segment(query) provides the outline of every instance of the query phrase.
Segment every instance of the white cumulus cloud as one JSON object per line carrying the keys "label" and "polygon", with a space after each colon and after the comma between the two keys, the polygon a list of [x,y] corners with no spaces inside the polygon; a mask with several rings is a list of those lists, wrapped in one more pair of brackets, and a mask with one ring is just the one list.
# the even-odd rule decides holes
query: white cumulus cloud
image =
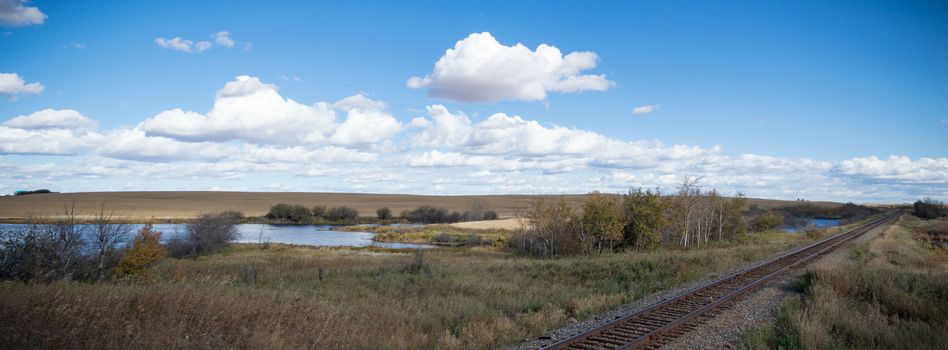
{"label": "white cumulus cloud", "polygon": [[0,95],[5,95],[11,98],[15,99],[21,94],[39,94],[46,88],[40,83],[26,83],[25,80],[16,73],[0,73]]}
{"label": "white cumulus cloud", "polygon": [[257,77],[239,76],[218,91],[212,109],[205,116],[199,113],[177,109],[167,110],[142,122],[141,127],[147,134],[179,139],[186,141],[214,141],[237,140],[281,144],[290,144],[322,141],[334,127],[335,113],[326,102],[313,105],[305,105],[279,95],[275,85],[262,83]]}
{"label": "white cumulus cloud", "polygon": [[91,120],[73,110],[60,110],[46,109],[24,116],[18,116],[0,124],[0,154],[33,154],[56,155],[72,155],[95,145],[102,136],[96,133],[97,122]]}
{"label": "white cumulus cloud", "polygon": [[[312,105],[306,105],[281,96],[275,85],[264,83],[257,77],[239,76],[218,91],[212,109],[206,114],[178,109],[167,110],[141,123],[140,127],[149,135],[166,137],[190,142],[207,141],[225,141],[238,140],[255,143],[291,145],[328,143],[362,147],[367,145],[383,143],[401,130],[402,124],[389,113],[383,110],[387,106],[384,102],[370,99],[361,94],[348,97],[334,103],[318,102]],[[340,123],[336,122],[337,111],[345,112],[346,119]]]}
{"label": "white cumulus cloud", "polygon": [[659,109],[661,107],[658,105],[641,105],[643,106],[638,106],[634,107],[632,113],[635,114],[645,114],[650,113]]}
{"label": "white cumulus cloud", "polygon": [[1,124],[4,126],[28,130],[37,129],[64,129],[82,131],[88,131],[95,130],[99,123],[82,115],[78,111],[69,109],[61,110],[49,109],[45,109],[28,115],[20,115]]}
{"label": "white cumulus cloud", "polygon": [[7,26],[22,26],[38,24],[43,24],[47,16],[36,7],[31,7],[24,5],[28,2],[24,0],[0,0],[0,25]]}
{"label": "white cumulus cloud", "polygon": [[884,180],[904,182],[915,182],[948,183],[948,158],[927,158],[923,157],[915,160],[905,156],[893,156],[882,159],[875,156],[853,158],[839,163],[838,169],[842,174]]}
{"label": "white cumulus cloud", "polygon": [[338,126],[333,134],[329,139],[330,142],[341,145],[366,145],[370,144],[381,143],[389,139],[398,132],[402,127],[401,123],[388,113],[376,110],[369,110],[353,109],[348,112],[346,120]]}
{"label": "white cumulus cloud", "polygon": [[581,91],[604,91],[615,84],[603,75],[584,75],[580,72],[594,68],[599,56],[593,52],[572,52],[564,56],[556,46],[541,44],[534,51],[521,44],[506,46],[500,43],[488,32],[474,33],[459,41],[436,62],[432,73],[424,77],[411,77],[407,82],[408,87],[417,89],[428,88],[430,96],[464,102],[495,102],[504,100],[541,101],[546,99],[548,92],[571,93]]}

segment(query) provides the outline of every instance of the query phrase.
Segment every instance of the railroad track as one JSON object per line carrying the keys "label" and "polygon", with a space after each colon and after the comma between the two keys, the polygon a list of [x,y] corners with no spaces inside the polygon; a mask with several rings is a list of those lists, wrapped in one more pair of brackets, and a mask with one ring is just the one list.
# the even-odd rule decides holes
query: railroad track
{"label": "railroad track", "polygon": [[652,305],[643,310],[621,317],[599,327],[573,336],[542,348],[546,350],[559,349],[640,349],[657,348],[686,333],[723,310],[731,302],[756,289],[770,280],[793,268],[801,265],[832,250],[842,244],[898,217],[899,212],[893,212],[850,230],[763,261],[745,269],[718,279],[704,286],[696,288]]}

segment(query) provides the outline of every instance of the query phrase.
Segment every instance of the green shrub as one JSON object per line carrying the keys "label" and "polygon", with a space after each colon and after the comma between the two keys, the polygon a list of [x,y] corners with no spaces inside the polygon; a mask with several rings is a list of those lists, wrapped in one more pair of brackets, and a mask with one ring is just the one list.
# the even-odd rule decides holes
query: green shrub
{"label": "green shrub", "polygon": [[279,203],[271,207],[271,208],[266,217],[271,220],[283,222],[295,223],[299,224],[306,223],[312,223],[313,219],[313,213],[303,205],[295,205],[283,203]]}
{"label": "green shrub", "polygon": [[751,228],[756,232],[762,232],[772,230],[777,228],[783,223],[783,219],[782,215],[776,212],[771,210],[764,213],[754,218],[751,222]]}

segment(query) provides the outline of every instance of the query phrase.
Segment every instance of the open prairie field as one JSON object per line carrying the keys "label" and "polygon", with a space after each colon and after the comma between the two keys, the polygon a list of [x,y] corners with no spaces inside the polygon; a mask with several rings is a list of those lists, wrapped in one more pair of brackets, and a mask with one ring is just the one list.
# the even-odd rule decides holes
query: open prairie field
{"label": "open prairie field", "polygon": [[[114,211],[115,216],[132,220],[179,219],[191,218],[203,213],[230,210],[240,211],[249,216],[264,216],[271,206],[277,203],[301,204],[307,206],[325,205],[330,207],[345,206],[357,209],[362,216],[373,216],[379,207],[389,207],[396,215],[402,211],[422,205],[428,205],[461,211],[467,208],[476,200],[482,200],[502,217],[514,217],[519,212],[525,210],[538,195],[479,195],[445,196],[385,194],[295,192],[250,192],[172,191],[166,192],[156,191],[152,192],[104,192],[58,193],[0,197],[0,221],[14,221],[31,216],[45,216],[61,214],[67,204],[75,203],[77,212],[88,215],[98,211],[101,205],[105,204],[107,211]],[[764,199],[750,199],[747,204],[767,209],[799,202]],[[571,206],[580,207],[587,195],[563,195]],[[828,202],[807,202],[814,204],[832,206],[840,204]]]}

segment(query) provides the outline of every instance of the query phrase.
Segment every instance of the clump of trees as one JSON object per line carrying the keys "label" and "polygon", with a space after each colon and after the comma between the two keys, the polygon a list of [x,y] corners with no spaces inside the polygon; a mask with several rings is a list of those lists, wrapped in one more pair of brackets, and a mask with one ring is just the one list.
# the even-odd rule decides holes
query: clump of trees
{"label": "clump of trees", "polygon": [[747,199],[740,193],[731,198],[724,198],[714,190],[702,192],[695,179],[685,178],[674,195],[663,195],[657,190],[634,188],[624,195],[591,194],[579,210],[568,205],[564,199],[536,199],[525,215],[525,225],[508,243],[513,249],[526,254],[545,257],[581,254],[597,254],[624,249],[649,250],[663,245],[687,247],[732,239],[747,230],[742,211]]}
{"label": "clump of trees", "polygon": [[404,211],[401,216],[407,221],[411,223],[421,223],[425,224],[458,222],[461,218],[461,214],[457,212],[449,212],[446,207],[436,208],[432,206],[424,205],[411,210]]}
{"label": "clump of trees", "polygon": [[110,214],[106,214],[104,207],[89,220],[83,221],[74,204],[66,207],[62,216],[47,218],[35,218],[28,220],[28,224],[20,228],[0,231],[0,279],[24,281],[34,281],[49,282],[59,280],[79,280],[94,281],[109,278],[113,269],[124,254],[123,244],[132,230],[130,225],[115,222]]}
{"label": "clump of trees", "polygon": [[315,206],[310,209],[302,205],[294,204],[280,203],[272,206],[266,217],[270,222],[277,223],[306,224],[317,222],[327,221],[335,223],[356,223],[359,214],[356,209],[344,206],[327,209],[327,206]]}
{"label": "clump of trees", "polygon": [[[880,210],[873,208],[855,204],[850,202],[840,206],[832,205],[819,205],[803,202],[805,203],[788,206],[785,206],[773,209],[780,214],[783,219],[783,225],[801,227],[806,226],[813,218],[828,219],[836,219],[842,224],[858,221],[878,212]],[[763,214],[767,211],[756,207],[752,207],[750,211],[756,215]]]}
{"label": "clump of trees", "polygon": [[467,210],[462,214],[461,221],[471,221],[492,220],[496,220],[498,217],[496,211],[489,209],[486,201],[478,199],[472,201]]}
{"label": "clump of trees", "polygon": [[382,221],[389,220],[392,218],[392,214],[391,210],[387,207],[383,207],[376,210],[377,218]]}
{"label": "clump of trees", "polygon": [[742,209],[746,203],[746,199],[743,193],[737,193],[733,198],[725,199],[714,189],[710,191],[703,192],[697,178],[685,177],[679,186],[675,195],[667,197],[668,216],[667,225],[663,230],[663,242],[670,243],[667,239],[677,239],[679,246],[684,247],[706,244],[713,240],[725,240],[730,239],[746,231],[746,223],[743,217]]}
{"label": "clump of trees", "polygon": [[169,240],[167,244],[168,252],[170,256],[179,258],[188,256],[193,257],[214,253],[236,240],[238,236],[236,226],[239,222],[231,213],[205,213],[187,223],[184,236],[175,237]]}
{"label": "clump of trees", "polygon": [[666,223],[665,210],[665,204],[662,199],[660,191],[647,189],[636,188],[629,191],[622,202],[624,219],[623,234],[623,240],[631,247],[638,250],[648,250],[656,248],[661,244],[662,238],[659,228]]}
{"label": "clump of trees", "polygon": [[539,198],[534,200],[529,210],[526,214],[526,227],[516,233],[510,241],[510,245],[516,250],[529,255],[548,257],[564,255],[575,255],[582,251],[576,232],[576,211],[566,203],[565,198],[560,197],[556,199]]}
{"label": "clump of trees", "polygon": [[36,190],[22,190],[16,191],[14,192],[14,196],[18,196],[36,194],[41,194],[56,193],[46,189],[40,189]]}
{"label": "clump of trees", "polygon": [[341,207],[335,207],[328,210],[326,218],[330,221],[340,223],[354,223],[357,221],[359,214],[357,210],[353,208],[343,206]]}
{"label": "clump of trees", "polygon": [[934,219],[946,215],[946,209],[943,202],[929,197],[922,199],[916,201],[913,206],[913,214],[919,218],[928,219]]}
{"label": "clump of trees", "polygon": [[273,205],[266,216],[270,220],[276,222],[294,223],[298,224],[305,223],[312,223],[314,216],[310,210],[304,206],[284,203],[278,203],[280,204]]}
{"label": "clump of trees", "polygon": [[424,205],[411,210],[406,210],[401,213],[402,218],[411,223],[435,224],[440,223],[453,223],[465,221],[495,220],[499,217],[494,210],[487,209],[486,201],[476,200],[462,213],[457,211],[450,211],[446,208],[442,207],[438,208],[432,206]]}
{"label": "clump of trees", "polygon": [[775,211],[771,210],[766,212],[755,217],[751,222],[751,227],[753,231],[758,232],[762,232],[775,229],[784,223],[784,219],[782,215]]}
{"label": "clump of trees", "polygon": [[316,220],[321,220],[325,219],[327,212],[327,207],[322,205],[318,205],[313,207],[311,211],[313,216]]}
{"label": "clump of trees", "polygon": [[577,224],[579,243],[583,253],[600,253],[613,250],[622,240],[623,229],[625,225],[623,211],[618,197],[602,195],[594,192],[582,207],[582,214],[578,217],[579,221]]}

